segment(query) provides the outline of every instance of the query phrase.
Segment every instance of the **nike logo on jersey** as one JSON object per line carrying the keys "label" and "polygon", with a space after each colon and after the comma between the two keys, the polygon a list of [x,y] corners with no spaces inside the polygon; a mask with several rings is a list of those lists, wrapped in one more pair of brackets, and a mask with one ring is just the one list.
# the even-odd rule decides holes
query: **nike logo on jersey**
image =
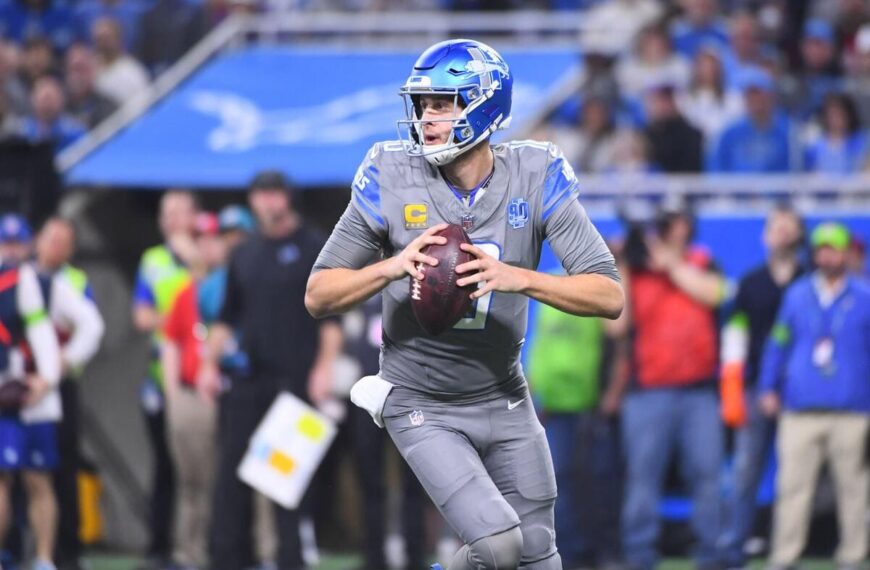
{"label": "nike logo on jersey", "polygon": [[512,403],[509,399],[507,406],[508,408],[508,410],[513,410],[525,400],[525,398],[524,398]]}

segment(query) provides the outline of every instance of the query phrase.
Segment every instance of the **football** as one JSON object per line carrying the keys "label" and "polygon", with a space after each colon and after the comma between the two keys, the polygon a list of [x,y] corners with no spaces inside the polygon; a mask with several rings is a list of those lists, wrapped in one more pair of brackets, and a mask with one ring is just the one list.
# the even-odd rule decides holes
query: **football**
{"label": "football", "polygon": [[0,412],[18,412],[23,406],[26,395],[28,391],[27,385],[23,382],[18,380],[10,380],[0,384]]}
{"label": "football", "polygon": [[460,225],[452,224],[437,234],[446,238],[448,243],[441,245],[430,245],[423,248],[420,252],[438,259],[439,263],[434,267],[421,263],[424,280],[410,279],[410,294],[413,311],[419,323],[425,331],[432,335],[438,335],[454,325],[469,312],[472,303],[470,295],[477,287],[476,283],[461,288],[455,284],[460,277],[455,271],[456,267],[474,259],[473,255],[460,249],[460,243],[472,243],[465,231]]}

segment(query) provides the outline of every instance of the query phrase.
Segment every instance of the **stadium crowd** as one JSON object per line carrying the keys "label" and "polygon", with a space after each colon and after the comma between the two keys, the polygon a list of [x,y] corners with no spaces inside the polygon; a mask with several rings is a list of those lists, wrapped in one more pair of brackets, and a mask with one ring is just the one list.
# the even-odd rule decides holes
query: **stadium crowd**
{"label": "stadium crowd", "polygon": [[[763,236],[768,261],[734,287],[722,277],[710,253],[693,242],[694,220],[688,208],[663,209],[648,227],[628,227],[625,241],[614,244],[631,307],[615,324],[575,318],[541,307],[527,365],[530,383],[546,428],[560,486],[556,514],[559,546],[566,567],[653,568],[662,527],[658,511],[673,449],[694,506],[692,520],[699,568],[745,568],[747,541],[753,536],[758,485],[776,436],[781,466],[772,532],[771,568],[794,567],[806,541],[812,492],[823,459],[833,467],[842,535],[835,559],[841,570],[856,570],[866,561],[868,473],[864,455],[870,398],[857,380],[870,374],[863,241],[832,223],[806,236],[799,215],[783,206],[770,213]],[[753,173],[815,172],[842,176],[870,169],[870,5],[867,1],[559,0],[534,2],[470,0],[316,0],[293,2],[202,0],[0,0],[0,139],[20,137],[64,149],[139,93],[229,13],[289,9],[385,10],[389,9],[506,10],[530,7],[563,10],[608,34],[586,34],[580,48],[583,65],[576,92],[554,111],[534,136],[556,142],[580,173]],[[194,194],[171,190],[162,197],[159,225],[166,241],[142,255],[133,298],[135,326],[154,335],[154,354],[141,402],[154,455],[148,564],[153,568],[303,567],[298,516],[282,509],[273,522],[268,501],[253,493],[233,476],[250,436],[275,394],[283,388],[328,411],[334,400],[328,379],[341,343],[365,375],[377,370],[380,308],[373,302],[341,320],[316,323],[279,293],[302,290],[320,243],[294,209],[290,184],[279,173],[263,173],[249,188],[250,206],[202,212]],[[385,569],[385,436],[352,406],[346,419],[364,498],[364,567],[369,570]],[[77,511],[69,481],[77,427],[59,426],[61,449],[55,486],[60,510],[31,509],[39,570],[78,568]],[[425,567],[424,497],[414,478],[404,469],[401,525],[407,568]],[[75,244],[74,227],[54,217],[39,233],[50,261],[40,262],[40,240],[35,241],[38,273],[48,280],[60,272],[93,304],[78,278],[64,271]],[[29,259],[34,244],[25,220],[14,216],[0,220],[3,263]],[[734,493],[724,499],[719,486],[728,430],[733,433]],[[311,340],[310,346],[290,354],[272,341],[286,334]],[[25,480],[25,492],[46,504],[44,479]],[[854,387],[832,395],[813,386],[834,378]],[[62,394],[65,418],[75,418],[75,394]],[[203,326],[220,330],[202,353]],[[808,306],[818,307],[818,321],[798,318]],[[5,569],[22,553],[6,544]],[[75,377],[89,354],[62,370]],[[272,329],[276,313],[292,329]],[[17,469],[42,471],[42,465],[12,465]],[[298,272],[286,268],[301,259]]]}

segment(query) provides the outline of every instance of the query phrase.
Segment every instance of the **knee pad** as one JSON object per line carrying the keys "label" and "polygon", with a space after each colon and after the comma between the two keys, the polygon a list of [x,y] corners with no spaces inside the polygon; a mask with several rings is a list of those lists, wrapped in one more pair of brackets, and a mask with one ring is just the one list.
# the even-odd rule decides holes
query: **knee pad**
{"label": "knee pad", "polygon": [[467,546],[467,559],[475,570],[516,570],[519,566],[523,550],[523,536],[519,527],[515,527],[507,531],[479,539]]}
{"label": "knee pad", "polygon": [[552,555],[544,559],[529,563],[523,562],[520,567],[520,570],[562,570],[562,563],[560,555],[557,552]]}
{"label": "knee pad", "polygon": [[[556,548],[556,536],[553,517],[553,502],[541,502],[540,507],[526,513],[522,518],[520,527],[523,538],[522,568],[548,569],[561,567]],[[556,566],[548,565],[556,561]]]}

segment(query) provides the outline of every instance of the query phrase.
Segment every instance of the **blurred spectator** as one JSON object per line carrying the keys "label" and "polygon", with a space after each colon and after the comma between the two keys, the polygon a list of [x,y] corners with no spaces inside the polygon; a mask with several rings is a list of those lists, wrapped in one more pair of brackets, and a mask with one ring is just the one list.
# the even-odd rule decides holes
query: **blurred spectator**
{"label": "blurred spectator", "polygon": [[847,261],[849,272],[854,276],[867,281],[870,276],[866,262],[866,242],[857,235],[852,234],[847,255]]}
{"label": "blurred spectator", "polygon": [[591,97],[586,99],[581,110],[580,123],[577,128],[556,128],[549,133],[551,139],[559,146],[569,163],[577,170],[583,172],[601,172],[612,166],[613,160],[613,144],[615,133],[615,127],[611,108],[605,99],[598,97]]}
{"label": "blurred spectator", "polygon": [[19,137],[23,137],[23,119],[12,112],[8,107],[6,101],[6,94],[0,91],[0,142],[12,138]]}
{"label": "blurred spectator", "polygon": [[74,118],[89,129],[100,123],[115,111],[117,106],[114,102],[97,92],[95,86],[97,66],[95,56],[90,48],[82,44],[76,43],[68,49],[65,58],[65,76],[67,100],[66,111]]}
{"label": "blurred spectator", "polygon": [[98,72],[96,82],[96,89],[117,104],[121,105],[144,92],[148,88],[149,80],[147,72],[143,66],[124,50],[120,26],[117,21],[107,18],[100,18],[94,24],[92,30],[92,37],[98,57]]}
{"label": "blurred spectator", "polygon": [[705,45],[709,45],[724,49],[728,47],[728,28],[721,19],[717,0],[683,0],[681,4],[684,10],[682,17],[674,22],[670,28],[670,32],[676,51],[689,58],[694,58],[697,52]]}
{"label": "blurred spectator", "polygon": [[33,116],[26,118],[24,122],[24,134],[27,139],[33,142],[52,141],[57,151],[61,151],[82,136],[86,131],[84,126],[64,112],[64,95],[60,82],[53,77],[47,76],[36,81],[31,96],[31,103],[33,110]]}
{"label": "blurred spectator", "polygon": [[606,172],[612,174],[639,174],[653,172],[655,168],[651,161],[649,143],[643,134],[630,129],[622,129],[615,134],[612,143],[613,163]]}
{"label": "blurred spectator", "polygon": [[750,12],[739,12],[731,18],[729,25],[729,50],[725,52],[725,60],[726,82],[733,87],[739,87],[740,79],[746,69],[759,67],[762,63],[764,57],[759,25],[755,17]]}
{"label": "blurred spectator", "polygon": [[847,52],[854,48],[856,37],[861,27],[870,23],[870,5],[864,0],[839,0],[836,2],[819,2],[822,6],[826,5],[835,9],[834,20],[834,25],[836,30],[837,44],[845,48]]}
{"label": "blurred spectator", "polygon": [[[161,360],[168,415],[169,438],[177,477],[177,509],[174,526],[174,562],[182,568],[207,568],[207,543],[216,455],[216,402],[197,396],[196,383],[206,333],[203,329],[203,320],[200,310],[199,288],[196,280],[191,280],[176,297],[163,324],[164,341],[161,346]],[[197,248],[205,267],[210,271],[224,266],[226,249],[220,235],[217,215],[203,212],[197,215],[196,222]]]}
{"label": "blurred spectator", "polygon": [[719,563],[720,503],[719,481],[723,450],[723,430],[719,420],[716,378],[718,363],[715,309],[722,302],[725,285],[708,251],[691,245],[695,222],[685,208],[667,208],[658,215],[653,235],[642,227],[631,228],[623,251],[630,264],[623,274],[631,309],[627,321],[632,331],[633,367],[636,383],[623,404],[622,432],[627,468],[622,524],[623,554],[630,569],[651,570],[658,562],[659,508],[666,472],[675,449],[681,463],[681,471],[693,501],[692,526],[697,543],[695,554],[696,568],[710,568]]}
{"label": "blurred spectator", "polygon": [[854,44],[854,53],[848,69],[848,73],[845,79],[845,92],[854,100],[862,125],[870,125],[870,25],[865,25],[856,36]]}
{"label": "blurred spectator", "polygon": [[584,103],[587,99],[594,98],[604,99],[610,105],[621,109],[622,103],[619,87],[614,74],[614,64],[616,60],[617,54],[604,47],[585,41],[582,48],[582,56],[576,94],[566,99],[564,103],[554,111],[551,122],[560,126],[567,125],[572,128],[580,119]]}
{"label": "blurred spectator", "polygon": [[785,205],[776,207],[767,217],[762,238],[768,254],[766,262],[748,273],[740,280],[732,314],[722,332],[721,351],[720,388],[722,417],[726,425],[736,430],[734,442],[734,489],[729,499],[728,522],[722,536],[726,568],[746,568],[748,560],[744,549],[754,528],[758,489],[773,443],[774,423],[759,410],[757,395],[757,383],[763,347],[775,320],[785,289],[802,274],[799,258],[804,240],[803,222],[793,209]]}
{"label": "blurred spectator", "polygon": [[666,173],[679,173],[700,172],[702,163],[703,141],[702,133],[687,122],[678,109],[674,96],[674,87],[670,85],[661,85],[648,90],[646,101],[648,124],[646,131],[652,153],[651,160],[657,169]]}
{"label": "blurred spectator", "polygon": [[805,151],[804,165],[807,171],[831,174],[847,174],[859,172],[870,148],[866,131],[862,127],[857,111],[849,96],[838,93],[832,93],[827,96],[820,111],[822,134],[817,140],[809,144]]}
{"label": "blurred spectator", "polygon": [[585,28],[584,43],[592,44],[613,54],[619,54],[627,52],[631,47],[638,33],[641,29],[657,20],[663,13],[663,6],[654,0],[611,0],[597,4],[583,14]]}
{"label": "blurred spectator", "polygon": [[742,94],[738,91],[726,87],[720,49],[708,44],[699,48],[696,53],[693,65],[692,77],[689,89],[677,93],[677,105],[686,120],[703,132],[706,147],[715,143],[725,126],[744,116],[744,103]]}
{"label": "blurred spectator", "polygon": [[545,304],[538,304],[534,336],[528,354],[529,386],[536,405],[541,412],[553,460],[559,494],[555,508],[555,522],[557,545],[565,568],[600,568],[617,564],[620,558],[618,516],[620,488],[616,482],[620,480],[619,451],[616,433],[608,418],[599,413],[601,381],[604,373],[605,326],[600,319],[579,317],[564,313]]}
{"label": "blurred spectator", "polygon": [[77,37],[72,14],[66,6],[65,2],[54,0],[12,0],[8,5],[0,9],[0,36],[10,39],[21,44],[35,38],[47,38],[55,49],[62,50],[66,49]]}
{"label": "blurred spectator", "polygon": [[[303,302],[307,277],[324,240],[319,234],[307,226],[291,206],[291,188],[285,177],[277,172],[262,172],[251,183],[249,200],[259,223],[258,232],[236,249],[230,259],[225,299],[219,319],[210,330],[208,348],[197,383],[202,394],[216,399],[221,390],[220,359],[223,349],[238,330],[243,350],[250,358],[250,373],[234,381],[225,396],[226,416],[220,421],[227,437],[219,451],[218,466],[209,555],[213,570],[238,570],[248,564],[251,547],[251,491],[234,473],[246,451],[249,439],[279,392],[284,389],[316,406],[330,397],[333,364],[342,343],[340,326],[332,319],[319,322],[310,317]],[[295,510],[276,508],[279,543],[277,570],[297,570],[303,566],[299,529],[299,513]]]}
{"label": "blurred spectator", "polygon": [[650,86],[667,82],[681,89],[688,84],[689,74],[689,64],[684,57],[673,52],[670,39],[664,28],[654,24],[643,29],[635,42],[635,49],[630,55],[621,59],[616,65],[616,75],[623,97],[631,99],[639,100]]}
{"label": "blurred spectator", "polygon": [[581,106],[584,100],[591,97],[599,97],[616,104],[622,99],[614,73],[614,65],[617,54],[594,44],[584,45],[582,74],[579,93]]}
{"label": "blurred spectator", "polygon": [[27,88],[18,74],[19,60],[19,54],[17,46],[7,41],[0,40],[0,90],[5,98],[8,109],[17,115],[24,115],[30,112]]}
{"label": "blurred spectator", "polygon": [[116,21],[120,25],[125,49],[129,52],[136,45],[138,28],[137,23],[146,3],[142,0],[78,0],[74,6],[74,13],[77,29],[81,37],[87,37],[98,19],[107,18]]}
{"label": "blurred spectator", "polygon": [[707,170],[712,172],[735,173],[763,173],[788,172],[792,164],[792,137],[790,124],[786,116],[778,110],[774,98],[774,84],[767,72],[752,68],[743,72],[741,79],[746,109],[746,117],[739,119],[725,128],[708,158]]}
{"label": "blurred spectator", "polygon": [[798,281],[787,290],[764,352],[759,383],[762,410],[771,417],[783,410],[778,423],[777,454],[779,465],[769,568],[788,568],[796,565],[805,545],[810,523],[812,502],[820,469],[826,462],[830,468],[836,496],[839,527],[839,545],[834,556],[840,570],[860,568],[865,562],[868,544],[866,529],[870,472],[866,456],[867,437],[870,426],[870,303],[870,287],[846,273],[849,232],[841,224],[825,223],[816,228],[811,236],[816,271]]}
{"label": "blurred spectator", "polygon": [[141,62],[156,76],[178,60],[207,32],[204,9],[185,0],[157,0],[141,17],[138,22],[138,42],[136,46],[136,53]]}
{"label": "blurred spectator", "polygon": [[63,417],[57,425],[59,460],[54,479],[59,514],[57,528],[56,561],[61,570],[80,569],[79,560],[81,549],[79,534],[80,518],[78,487],[78,474],[80,466],[78,384],[86,366],[99,349],[105,326],[95,302],[88,278],[84,271],[71,265],[70,261],[75,251],[75,228],[69,220],[56,217],[49,219],[40,230],[35,243],[36,265],[41,281],[50,283],[48,298],[49,312],[61,345],[61,359],[62,379],[59,390]]}
{"label": "blurred spectator", "polygon": [[163,570],[170,562],[172,543],[172,523],[175,506],[175,484],[174,469],[167,436],[165,400],[160,362],[163,323],[175,299],[190,281],[192,267],[200,266],[199,253],[193,240],[193,231],[198,204],[193,194],[178,190],[169,190],[162,196],[160,204],[159,225],[165,243],[150,248],[143,253],[139,266],[133,296],[133,322],[139,331],[151,334],[152,358],[141,391],[141,406],[154,459],[150,495],[148,567],[157,570]]}
{"label": "blurred spectator", "polygon": [[855,276],[866,280],[870,275],[867,271],[867,244],[858,236],[852,233],[852,238],[849,242],[849,250],[846,256],[846,262],[849,267],[849,272]]}
{"label": "blurred spectator", "polygon": [[830,93],[841,89],[840,70],[836,60],[834,32],[830,24],[823,20],[811,20],[804,25],[804,37],[801,42],[802,68],[798,73],[789,78],[783,91],[786,106],[794,116],[800,120],[806,120],[819,110],[825,97]]}
{"label": "blurred spectator", "polygon": [[34,85],[38,79],[48,75],[53,75],[56,71],[56,63],[53,49],[51,45],[46,39],[35,37],[28,40],[25,44],[23,49],[19,74],[28,91],[32,90]]}
{"label": "blurred spectator", "polygon": [[32,569],[37,570],[55,570],[53,559],[55,535],[58,512],[51,476],[58,464],[58,449],[56,437],[56,422],[60,419],[61,407],[57,390],[61,375],[61,356],[56,333],[49,318],[49,305],[34,267],[23,258],[14,258],[15,254],[29,252],[30,231],[24,219],[16,215],[6,215],[0,221],[0,242],[11,240],[26,248],[9,249],[3,243],[1,275],[4,286],[0,300],[0,319],[3,323],[7,340],[0,345],[2,354],[2,383],[23,382],[26,388],[21,405],[5,410],[0,419],[0,435],[4,450],[0,458],[0,547],[6,547],[9,530],[13,522],[13,483],[19,477],[25,489],[27,521],[33,533],[35,551]]}

